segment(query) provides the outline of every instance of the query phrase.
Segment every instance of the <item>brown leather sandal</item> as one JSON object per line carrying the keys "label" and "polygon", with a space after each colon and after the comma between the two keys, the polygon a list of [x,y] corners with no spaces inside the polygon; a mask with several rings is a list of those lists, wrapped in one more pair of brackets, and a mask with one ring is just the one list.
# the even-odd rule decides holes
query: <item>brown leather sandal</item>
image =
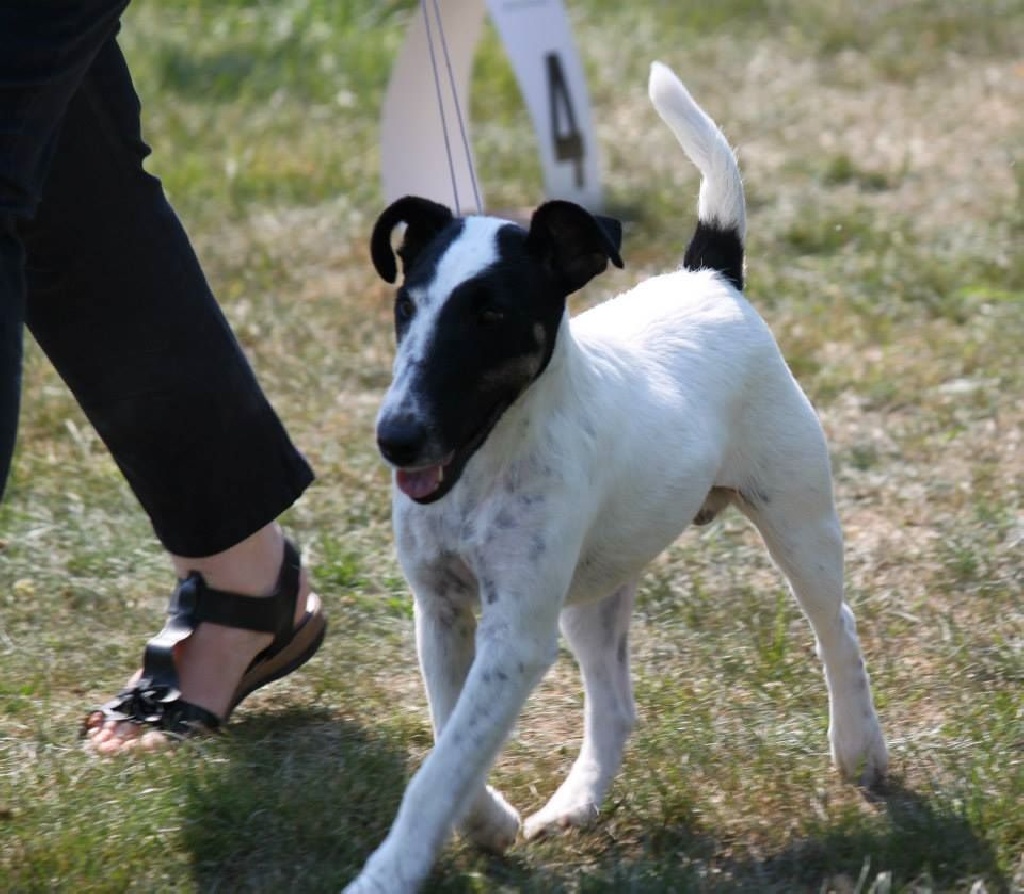
{"label": "brown leather sandal", "polygon": [[[297,626],[293,623],[299,586],[300,557],[293,543],[285,541],[283,565],[273,595],[264,598],[245,596],[210,588],[197,571],[180,581],[170,598],[165,626],[146,646],[141,677],[106,704],[90,713],[83,723],[82,736],[96,726],[97,714],[103,715],[98,722],[123,721],[151,727],[180,738],[217,731],[238,704],[256,690],[295,671],[316,654],[326,633],[326,621],[319,598],[310,594],[305,615]],[[274,634],[272,643],[253,659],[237,687],[225,717],[182,699],[172,650],[204,622]]]}

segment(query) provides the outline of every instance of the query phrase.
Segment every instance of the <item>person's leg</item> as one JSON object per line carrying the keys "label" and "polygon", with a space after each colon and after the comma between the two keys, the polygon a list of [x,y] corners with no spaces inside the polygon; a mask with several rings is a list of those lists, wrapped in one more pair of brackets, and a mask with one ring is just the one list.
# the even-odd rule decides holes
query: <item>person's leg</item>
{"label": "person's leg", "polygon": [[2,499],[15,447],[20,401],[24,307],[23,252],[11,218],[5,221],[0,216],[0,499]]}
{"label": "person's leg", "polygon": [[[198,570],[209,587],[243,595],[262,596],[272,592],[282,565],[283,538],[273,519],[293,503],[313,478],[311,470],[291,442],[264,395],[212,295],[182,227],[166,201],[160,183],[141,166],[148,151],[139,134],[139,105],[121,54],[113,40],[100,52],[68,107],[36,219],[21,229],[27,252],[27,324],[86,412],[145,508],[181,579]],[[252,658],[270,642],[269,634],[204,622],[176,651],[182,698],[222,718],[232,705],[238,682]],[[93,744],[103,752],[162,742],[136,725],[104,722],[98,717],[92,721]],[[295,611],[296,624],[306,615],[308,586],[303,578]]]}
{"label": "person's leg", "polygon": [[23,251],[17,232],[17,223],[35,212],[64,110],[98,50],[114,32],[127,0],[90,0],[57,6],[26,0],[22,3],[0,3],[0,499],[5,490],[16,439],[21,381],[22,344],[25,306]]}
{"label": "person's leg", "polygon": [[113,39],[100,51],[69,105],[36,217],[21,230],[27,253],[27,325],[78,400],[152,520],[157,536],[172,554],[193,557],[213,555],[241,541],[285,511],[312,480],[311,469],[292,444],[261,389],[213,295],[182,226],[167,201],[160,182],[142,167],[149,150],[140,136],[139,106],[123,56]]}

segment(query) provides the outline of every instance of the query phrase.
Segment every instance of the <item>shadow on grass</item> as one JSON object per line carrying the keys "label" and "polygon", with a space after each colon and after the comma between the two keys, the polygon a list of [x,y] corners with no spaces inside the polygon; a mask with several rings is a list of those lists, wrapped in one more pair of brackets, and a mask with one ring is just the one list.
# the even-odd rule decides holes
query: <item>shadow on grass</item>
{"label": "shadow on grass", "polygon": [[[851,804],[847,810],[805,827],[804,833],[779,849],[752,854],[706,826],[684,802],[672,806],[679,821],[635,825],[620,813],[604,820],[609,832],[603,833],[600,825],[588,834],[588,866],[571,878],[530,876],[529,887],[512,890],[597,894],[628,891],[649,894],[729,892],[757,892],[761,894],[818,894],[823,891],[966,891],[980,879],[990,894],[1011,890],[992,847],[945,795],[928,796],[911,790],[894,780],[884,792],[864,795],[874,810]],[[620,842],[614,827],[632,826]],[[495,879],[508,874],[508,866],[497,867]]]}
{"label": "shadow on grass", "polygon": [[811,830],[809,834],[766,862],[771,873],[813,882],[816,891],[823,880],[839,874],[856,879],[865,871],[869,884],[881,872],[891,873],[893,889],[898,890],[917,881],[927,881],[943,890],[970,886],[971,882],[982,878],[991,892],[1008,890],[1008,883],[992,847],[976,830],[956,799],[948,793],[922,793],[908,788],[895,777],[880,790],[865,793],[865,799],[879,809],[873,817],[853,808]]}
{"label": "shadow on grass", "polygon": [[662,886],[652,885],[648,890],[753,891],[819,892],[832,889],[869,891],[881,874],[888,874],[889,890],[919,890],[966,890],[981,879],[991,893],[1009,891],[1009,883],[992,846],[977,831],[950,794],[922,794],[894,779],[877,792],[864,792],[864,800],[876,810],[865,810],[852,804],[830,816],[806,825],[805,832],[779,851],[755,857],[721,857],[728,847],[711,836],[695,835],[690,828],[666,828],[656,835],[655,851],[664,855],[673,847],[673,838],[689,858],[705,862],[705,879],[699,884],[677,887],[671,874],[661,876]]}
{"label": "shadow on grass", "polygon": [[185,786],[181,846],[192,855],[194,883],[201,891],[336,891],[353,876],[376,844],[384,838],[407,779],[407,751],[398,737],[337,718],[323,709],[293,708],[236,720],[212,757],[209,753],[193,767]]}
{"label": "shadow on grass", "polygon": [[[911,791],[895,779],[883,792],[867,797],[874,810],[851,804],[805,825],[803,834],[773,854],[735,854],[682,803],[658,824],[634,823],[616,809],[594,828],[563,839],[518,846],[505,857],[487,857],[460,843],[447,848],[423,890],[430,892],[562,892],[819,891],[842,876],[867,891],[880,873],[888,873],[893,891],[924,881],[940,890],[960,889],[982,879],[991,893],[1010,890],[991,845],[980,836],[952,796]],[[186,781],[182,831],[183,847],[191,854],[195,885],[199,890],[336,891],[354,877],[374,848],[384,839],[409,776],[406,745],[399,735],[333,718],[326,710],[292,709],[235,722],[230,737],[214,756],[196,764]],[[614,830],[625,822],[633,831],[619,840]]]}
{"label": "shadow on grass", "polygon": [[[339,719],[324,709],[292,708],[233,721],[229,734],[206,750],[190,768],[183,787],[182,847],[191,857],[193,884],[198,891],[267,891],[336,892],[354,877],[390,828],[409,776],[407,737]],[[458,841],[443,851],[423,891],[456,894],[485,891],[554,892],[577,890],[578,871],[573,867],[547,871],[535,850],[524,848],[503,857],[488,856]]]}

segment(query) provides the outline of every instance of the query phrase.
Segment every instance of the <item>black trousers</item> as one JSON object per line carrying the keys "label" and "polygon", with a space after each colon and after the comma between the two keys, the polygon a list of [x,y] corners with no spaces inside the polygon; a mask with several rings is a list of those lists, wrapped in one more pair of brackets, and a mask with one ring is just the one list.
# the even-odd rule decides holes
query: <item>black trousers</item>
{"label": "black trousers", "polygon": [[314,477],[269,404],[211,292],[183,228],[168,203],[158,180],[142,168],[149,150],[141,138],[138,99],[115,37],[126,0],[84,0],[51,4],[45,0],[0,1],[0,492],[7,475],[15,438],[20,388],[22,329],[26,323],[107,446],[151,520],[157,536],[169,551],[187,557],[209,556],[240,541],[288,509]]}

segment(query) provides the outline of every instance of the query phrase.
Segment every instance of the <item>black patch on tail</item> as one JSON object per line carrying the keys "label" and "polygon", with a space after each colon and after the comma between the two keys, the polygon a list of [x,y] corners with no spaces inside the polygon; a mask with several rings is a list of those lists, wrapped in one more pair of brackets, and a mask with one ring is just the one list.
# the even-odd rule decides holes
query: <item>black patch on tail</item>
{"label": "black patch on tail", "polygon": [[683,267],[690,270],[711,269],[718,271],[739,290],[743,290],[743,245],[738,231],[734,228],[724,229],[713,223],[699,221],[684,256]]}

